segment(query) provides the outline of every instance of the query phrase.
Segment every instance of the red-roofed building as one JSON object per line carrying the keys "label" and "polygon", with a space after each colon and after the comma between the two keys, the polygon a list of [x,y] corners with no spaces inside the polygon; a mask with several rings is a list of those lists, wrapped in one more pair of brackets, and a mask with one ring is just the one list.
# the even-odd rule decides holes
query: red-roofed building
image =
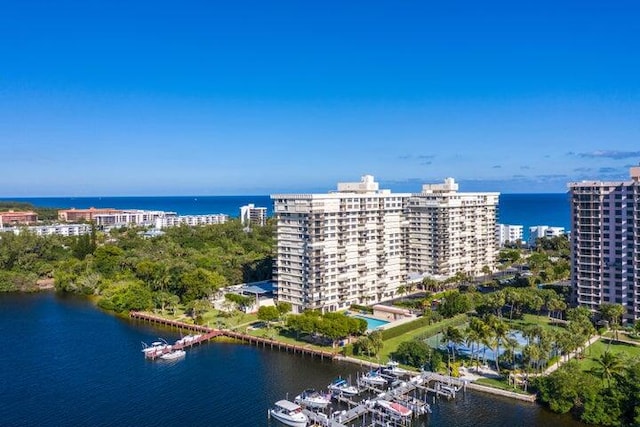
{"label": "red-roofed building", "polygon": [[28,225],[35,224],[38,219],[37,213],[30,211],[16,211],[10,210],[6,212],[0,212],[0,227],[4,226],[21,225]]}
{"label": "red-roofed building", "polygon": [[117,214],[122,213],[122,210],[119,210],[111,208],[96,208],[92,207],[88,209],[76,209],[74,208],[66,210],[58,210],[58,219],[62,221],[70,222],[81,221],[91,221],[94,219],[94,215],[105,214]]}

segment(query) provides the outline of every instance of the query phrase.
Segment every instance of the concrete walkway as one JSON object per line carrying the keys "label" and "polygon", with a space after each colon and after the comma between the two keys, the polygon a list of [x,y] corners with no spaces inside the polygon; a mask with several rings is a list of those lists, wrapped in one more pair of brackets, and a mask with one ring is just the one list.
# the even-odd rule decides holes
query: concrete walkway
{"label": "concrete walkway", "polygon": [[612,342],[619,342],[632,345],[640,346],[640,342],[638,341],[633,340],[629,338],[623,338],[622,335],[628,335],[627,333],[623,331],[619,331],[618,338],[618,339],[613,338],[615,337],[602,336],[603,341],[606,340],[612,340]]}
{"label": "concrete walkway", "polygon": [[[544,376],[548,375],[557,370],[561,366],[569,360],[575,357],[579,354],[579,350],[572,351],[565,359],[565,356],[561,356],[559,360],[555,363],[547,368],[543,373]],[[600,335],[595,335],[589,339],[586,343],[584,347],[585,349],[591,345],[598,340],[602,338]]]}

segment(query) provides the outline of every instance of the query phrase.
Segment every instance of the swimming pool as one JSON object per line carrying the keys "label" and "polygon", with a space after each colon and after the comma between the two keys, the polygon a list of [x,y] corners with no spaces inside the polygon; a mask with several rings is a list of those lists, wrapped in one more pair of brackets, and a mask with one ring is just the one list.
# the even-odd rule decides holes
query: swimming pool
{"label": "swimming pool", "polygon": [[388,321],[379,319],[365,316],[363,315],[353,315],[353,317],[355,317],[363,319],[367,322],[367,328],[371,330],[374,330],[380,327],[389,323],[391,323]]}

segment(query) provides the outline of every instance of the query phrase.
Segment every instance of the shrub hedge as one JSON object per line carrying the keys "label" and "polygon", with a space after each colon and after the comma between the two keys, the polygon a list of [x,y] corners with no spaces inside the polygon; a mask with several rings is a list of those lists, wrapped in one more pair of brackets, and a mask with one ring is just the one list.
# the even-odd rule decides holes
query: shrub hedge
{"label": "shrub hedge", "polygon": [[387,340],[399,336],[408,332],[431,324],[432,318],[428,315],[419,318],[411,322],[405,323],[392,328],[386,329],[382,331],[382,336],[383,340]]}

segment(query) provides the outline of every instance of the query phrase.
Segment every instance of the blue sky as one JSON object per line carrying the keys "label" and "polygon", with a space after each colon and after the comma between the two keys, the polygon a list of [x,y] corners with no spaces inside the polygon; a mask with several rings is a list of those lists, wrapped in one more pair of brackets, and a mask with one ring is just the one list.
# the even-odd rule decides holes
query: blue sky
{"label": "blue sky", "polygon": [[354,181],[365,173],[374,174],[384,187],[399,191],[418,191],[422,182],[440,181],[449,175],[460,181],[462,191],[563,192],[567,181],[587,179],[626,179],[629,166],[640,163],[640,3],[636,1],[445,1],[362,2],[244,1],[22,1],[5,3],[0,14],[0,196],[103,195],[260,194],[295,191],[327,191],[338,181]]}

